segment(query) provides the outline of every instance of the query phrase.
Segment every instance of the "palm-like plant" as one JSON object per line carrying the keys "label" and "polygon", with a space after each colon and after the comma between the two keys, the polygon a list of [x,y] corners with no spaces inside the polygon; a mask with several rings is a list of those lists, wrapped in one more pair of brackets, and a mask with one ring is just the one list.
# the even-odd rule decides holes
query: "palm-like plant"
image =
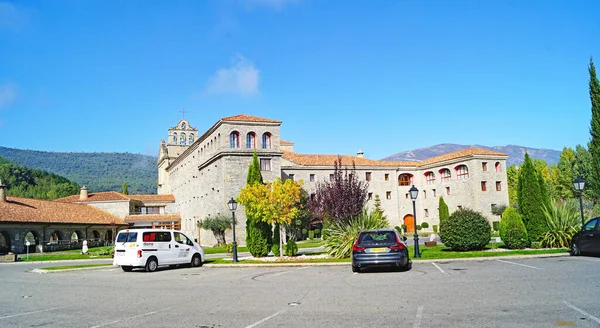
{"label": "palm-like plant", "polygon": [[548,207],[544,206],[543,211],[546,218],[547,231],[542,236],[541,243],[543,247],[564,248],[568,248],[573,235],[580,229],[580,218],[578,209],[573,202],[566,201],[561,203],[553,203]]}
{"label": "palm-like plant", "polygon": [[360,215],[353,218],[348,222],[344,222],[340,220],[329,223],[323,230],[325,251],[334,258],[348,258],[351,254],[353,245],[362,230],[379,229],[385,228],[389,226],[389,224],[385,217],[375,212],[368,213],[364,208]]}

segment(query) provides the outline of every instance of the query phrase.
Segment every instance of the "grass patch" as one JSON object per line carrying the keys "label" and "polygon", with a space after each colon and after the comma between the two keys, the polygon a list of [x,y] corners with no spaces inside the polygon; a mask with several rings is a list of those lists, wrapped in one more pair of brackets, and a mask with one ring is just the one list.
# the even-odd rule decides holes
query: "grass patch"
{"label": "grass patch", "polygon": [[[224,247],[213,247],[209,248],[207,247],[203,247],[204,253],[207,254],[214,254],[227,253],[226,248]],[[237,248],[238,252],[246,252],[248,251],[246,246],[238,246]]]}
{"label": "grass patch", "polygon": [[45,261],[68,260],[73,260],[94,259],[111,258],[111,255],[96,256],[88,254],[70,253],[63,253],[59,254],[55,253],[47,253],[39,254],[30,254],[28,260],[24,254],[19,254],[19,259],[22,261]]}
{"label": "grass patch", "polygon": [[324,243],[323,240],[319,239],[316,239],[312,240],[308,240],[296,242],[299,249],[308,248],[314,248],[323,246]]}
{"label": "grass patch", "polygon": [[113,266],[111,265],[113,264],[82,264],[84,265],[80,265],[60,266],[55,266],[43,268],[40,269],[43,270],[47,270],[51,271],[58,270],[75,269],[80,268],[102,267]]}

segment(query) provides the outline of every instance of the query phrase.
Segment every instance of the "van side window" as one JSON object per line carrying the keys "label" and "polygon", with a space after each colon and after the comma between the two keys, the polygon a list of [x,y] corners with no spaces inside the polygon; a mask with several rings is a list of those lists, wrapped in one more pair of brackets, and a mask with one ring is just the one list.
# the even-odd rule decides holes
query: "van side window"
{"label": "van side window", "polygon": [[155,242],[156,240],[156,232],[144,232],[143,235],[143,241],[146,242]]}
{"label": "van side window", "polygon": [[171,233],[169,232],[157,232],[157,241],[162,242],[170,242],[171,240]]}
{"label": "van side window", "polygon": [[175,241],[176,241],[181,244],[186,244],[192,246],[193,244],[186,236],[181,233],[177,232],[174,232],[175,237]]}

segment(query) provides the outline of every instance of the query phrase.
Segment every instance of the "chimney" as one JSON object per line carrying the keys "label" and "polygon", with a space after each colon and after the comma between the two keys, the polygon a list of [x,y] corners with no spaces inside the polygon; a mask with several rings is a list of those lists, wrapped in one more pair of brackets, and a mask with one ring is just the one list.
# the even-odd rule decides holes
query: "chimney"
{"label": "chimney", "polygon": [[88,191],[85,185],[81,188],[80,192],[80,196],[79,198],[80,200],[84,200],[88,199]]}
{"label": "chimney", "polygon": [[360,149],[357,153],[357,157],[362,158],[364,158],[364,152],[361,150]]}
{"label": "chimney", "polygon": [[5,190],[6,186],[0,181],[0,202],[5,202],[6,200],[6,194]]}

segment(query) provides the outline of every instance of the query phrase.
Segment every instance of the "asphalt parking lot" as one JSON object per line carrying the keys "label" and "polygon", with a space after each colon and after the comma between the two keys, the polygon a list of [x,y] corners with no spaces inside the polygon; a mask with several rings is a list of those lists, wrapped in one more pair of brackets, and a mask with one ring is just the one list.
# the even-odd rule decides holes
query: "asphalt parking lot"
{"label": "asphalt parking lot", "polygon": [[349,266],[337,267],[223,268],[189,268],[163,269],[154,273],[136,272],[126,273],[111,267],[98,269],[44,274],[32,273],[31,269],[52,264],[0,264],[0,327],[294,327],[555,327],[559,326],[600,327],[600,258],[586,257],[557,257],[551,258],[457,262],[415,263],[412,270],[407,272],[376,271],[353,275]]}

